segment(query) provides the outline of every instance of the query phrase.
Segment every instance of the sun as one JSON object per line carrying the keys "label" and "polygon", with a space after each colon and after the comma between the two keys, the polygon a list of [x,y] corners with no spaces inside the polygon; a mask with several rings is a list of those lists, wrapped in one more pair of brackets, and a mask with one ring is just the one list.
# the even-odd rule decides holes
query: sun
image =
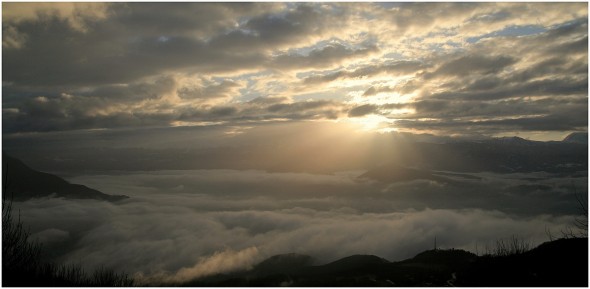
{"label": "sun", "polygon": [[350,117],[346,119],[346,122],[353,124],[361,130],[366,131],[385,132],[395,130],[391,125],[393,121],[384,116],[380,115],[371,114],[360,117]]}

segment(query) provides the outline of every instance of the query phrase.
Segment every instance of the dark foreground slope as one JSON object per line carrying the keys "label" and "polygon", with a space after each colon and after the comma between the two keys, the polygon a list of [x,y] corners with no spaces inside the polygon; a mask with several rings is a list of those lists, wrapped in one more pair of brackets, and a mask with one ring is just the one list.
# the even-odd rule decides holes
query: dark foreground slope
{"label": "dark foreground slope", "polygon": [[65,180],[57,176],[32,169],[19,160],[3,154],[3,178],[4,196],[17,201],[49,196],[60,197],[75,199],[93,199],[109,201],[116,201],[128,198],[127,196],[121,195],[112,195],[106,194],[94,189],[89,188],[83,185],[75,184],[71,184]]}
{"label": "dark foreground slope", "polygon": [[503,256],[479,256],[463,250],[431,250],[423,252],[410,259],[398,262],[390,262],[377,256],[363,255],[350,256],[325,265],[317,266],[308,265],[310,257],[294,254],[274,256],[248,271],[229,274],[222,274],[199,279],[180,285],[187,286],[310,286],[316,287],[327,286],[400,286],[404,287],[425,286],[468,286],[472,287],[507,286],[535,286],[588,287],[588,238],[575,238],[573,239],[563,239],[545,243],[528,252]]}
{"label": "dark foreground slope", "polygon": [[545,243],[532,250],[522,254],[499,257],[481,257],[465,271],[463,277],[457,284],[463,286],[517,286],[538,287],[542,286],[559,287],[573,286],[578,287],[588,287],[588,238],[575,238],[573,239],[562,239]]}

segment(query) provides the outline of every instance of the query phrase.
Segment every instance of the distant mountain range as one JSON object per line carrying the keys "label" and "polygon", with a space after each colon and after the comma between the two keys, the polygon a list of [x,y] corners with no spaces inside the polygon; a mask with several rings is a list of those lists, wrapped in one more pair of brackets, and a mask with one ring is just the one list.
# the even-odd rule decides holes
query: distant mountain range
{"label": "distant mountain range", "polygon": [[588,147],[586,143],[572,142],[542,142],[525,140],[521,138],[508,138],[494,139],[482,142],[466,142],[440,145],[423,143],[417,145],[423,161],[420,167],[435,170],[462,172],[482,172],[486,171],[500,173],[531,172],[542,171],[556,173],[583,171],[588,169]]}
{"label": "distant mountain range", "polygon": [[283,141],[276,141],[245,145],[238,144],[201,147],[175,147],[149,148],[125,146],[102,147],[80,146],[64,150],[60,147],[50,146],[48,148],[32,150],[13,144],[9,146],[7,152],[27,162],[34,163],[37,169],[49,171],[59,167],[61,171],[78,172],[83,170],[97,172],[118,171],[196,170],[207,169],[261,170],[271,172],[289,172],[332,173],[341,171],[370,170],[382,165],[394,164],[403,167],[434,171],[461,172],[493,172],[504,173],[537,171],[558,172],[568,172],[587,171],[588,155],[587,133],[573,133],[561,141],[532,141],[517,137],[475,139],[453,138],[437,139],[405,137],[399,134],[377,134],[370,137],[359,138],[352,142],[346,141],[346,137],[330,139],[322,138],[311,138],[300,144],[293,144]]}
{"label": "distant mountain range", "polygon": [[576,132],[570,134],[562,140],[565,142],[569,142],[578,143],[588,144],[588,133],[586,132]]}
{"label": "distant mountain range", "polygon": [[19,160],[3,153],[3,193],[4,197],[18,201],[42,197],[60,197],[74,199],[94,199],[108,201],[116,201],[128,198],[128,196],[122,195],[109,195],[83,185],[75,184],[71,184],[65,180],[57,176],[32,169]]}
{"label": "distant mountain range", "polygon": [[[506,137],[493,138],[485,141],[489,142],[493,142],[509,144],[518,145],[526,145],[546,143],[559,143],[559,141],[551,141],[547,142],[527,140],[516,136]],[[588,132],[575,132],[566,136],[561,142],[570,143],[588,144]]]}
{"label": "distant mountain range", "polygon": [[393,161],[386,161],[368,168],[366,172],[358,177],[362,179],[370,179],[386,183],[411,181],[420,179],[435,181],[439,183],[457,184],[457,180],[449,177],[457,177],[465,179],[477,179],[471,173],[489,172],[500,173],[526,173],[543,171],[573,176],[585,176],[588,169],[588,145],[582,141],[587,138],[587,134],[583,133],[570,134],[564,141],[543,142],[526,140],[518,137],[510,137],[498,138],[480,141],[466,141],[440,144],[434,143],[414,143],[411,149],[406,151],[406,154],[399,154]]}
{"label": "distant mountain range", "polygon": [[376,256],[368,255],[354,255],[323,265],[311,265],[312,257],[298,254],[289,254],[273,256],[247,271],[216,275],[202,278],[183,284],[173,284],[184,286],[222,286],[226,287],[241,286],[258,287],[275,286],[313,287],[336,286],[400,286],[405,287],[426,286],[445,287],[450,286],[485,287],[522,286],[534,287],[547,286],[565,286],[588,287],[588,238],[574,238],[562,239],[545,243],[527,252],[502,256],[479,256],[463,250],[428,250],[417,255],[413,258],[397,262],[392,262]]}

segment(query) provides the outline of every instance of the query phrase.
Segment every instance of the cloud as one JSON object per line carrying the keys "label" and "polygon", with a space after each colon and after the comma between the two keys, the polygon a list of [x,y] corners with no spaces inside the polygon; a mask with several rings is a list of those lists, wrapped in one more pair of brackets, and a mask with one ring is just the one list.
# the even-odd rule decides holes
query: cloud
{"label": "cloud", "polygon": [[279,68],[300,68],[307,69],[320,67],[323,68],[332,66],[340,63],[347,58],[366,56],[379,50],[375,46],[371,47],[356,49],[352,49],[340,44],[335,44],[333,45],[329,45],[320,49],[313,50],[306,56],[299,54],[284,54],[273,59],[273,65]]}
{"label": "cloud", "polygon": [[3,30],[3,34],[2,47],[5,48],[10,49],[12,48],[17,49],[23,47],[27,39],[27,36],[23,34],[18,32],[15,27],[9,26],[4,29]]}
{"label": "cloud", "polygon": [[[349,193],[338,192],[350,176],[342,175],[328,176],[305,174],[283,174],[247,171],[186,171],[182,173],[161,171],[109,176],[101,175],[76,177],[75,181],[100,188],[128,188],[131,199],[115,204],[87,200],[39,199],[14,204],[22,211],[22,218],[34,234],[41,235],[51,231],[68,233],[75,243],[59,259],[65,261],[84,260],[84,264],[90,268],[103,265],[139,276],[145,280],[151,279],[184,281],[194,277],[248,268],[260,261],[275,254],[294,252],[316,256],[321,264],[354,254],[375,254],[393,261],[411,257],[415,254],[429,248],[435,235],[442,247],[474,250],[477,242],[481,248],[487,242],[493,243],[496,239],[517,234],[522,238],[536,244],[546,240],[545,229],[557,232],[573,219],[568,214],[555,214],[545,211],[522,215],[503,212],[500,208],[509,207],[502,194],[497,191],[490,197],[496,209],[444,209],[415,208],[417,201],[432,205],[453,203],[433,197],[446,195],[436,190],[445,189],[433,184],[425,183],[409,192],[416,184],[402,184],[392,187],[371,188],[370,183],[360,183]],[[530,193],[529,188],[523,188],[523,198],[539,203],[539,199],[555,202],[554,193],[544,196]],[[516,182],[497,175],[498,187]],[[169,185],[184,184],[184,189],[171,194]],[[515,185],[508,188],[512,194],[521,190]],[[474,197],[463,197],[453,194],[449,197],[468,200]],[[325,190],[333,185],[331,194]],[[517,203],[531,203],[518,199]],[[399,208],[400,201],[406,204]]]}
{"label": "cloud", "polygon": [[355,107],[350,110],[348,114],[349,117],[358,117],[370,114],[377,112],[378,107],[374,105],[366,104],[367,105],[363,105]]}
{"label": "cloud", "polygon": [[394,92],[396,91],[396,87],[384,86],[375,87],[377,86],[372,86],[364,92],[362,96],[366,97],[375,95],[380,93],[387,92]]}
{"label": "cloud", "polygon": [[330,73],[323,75],[311,76],[302,80],[306,84],[315,84],[334,81],[334,80],[342,78],[357,78],[378,75],[376,74],[385,73],[392,76],[416,73],[425,66],[422,63],[413,61],[393,61],[388,63],[373,65],[369,65],[349,71],[341,71]]}
{"label": "cloud", "polygon": [[[18,24],[22,22],[30,22],[43,21],[48,18],[54,17],[66,21],[72,29],[82,32],[87,32],[89,22],[103,20],[108,16],[107,8],[108,4],[100,3],[6,3],[3,7],[3,22],[13,24]],[[14,26],[9,27],[14,28]]]}
{"label": "cloud", "polygon": [[[24,22],[18,26],[18,31],[27,37],[27,50],[10,50],[5,59],[12,72],[6,76],[7,80],[30,86],[41,85],[65,85],[72,86],[123,83],[135,81],[142,77],[152,76],[161,72],[185,68],[201,71],[233,70],[260,64],[265,57],[258,51],[235,53],[230,52],[237,43],[226,46],[218,46],[215,39],[236,39],[219,33],[235,25],[237,16],[250,17],[275,9],[277,5],[272,4],[264,5],[230,5],[209,3],[195,5],[188,3],[169,5],[158,3],[146,3],[139,5],[135,3],[123,4],[113,3],[106,19],[93,23],[92,28],[82,35],[70,29],[68,25],[55,18],[43,19],[39,22]],[[32,74],[25,68],[21,68],[18,64],[24,57],[44,68]],[[167,23],[157,29],[152,23]],[[214,38],[208,41],[194,36]],[[154,18],[163,18],[167,20],[154,22]],[[52,57],[45,57],[49,51]],[[40,25],[46,28],[40,30]],[[67,43],[64,39],[71,39]]]}
{"label": "cloud", "polygon": [[154,279],[162,279],[169,282],[186,282],[200,277],[214,274],[220,272],[231,272],[237,270],[249,269],[258,262],[262,261],[258,256],[258,249],[255,247],[251,247],[235,252],[230,249],[221,252],[217,252],[210,257],[206,258],[191,268],[183,268],[171,276],[166,276],[162,277],[158,276]]}
{"label": "cloud", "polygon": [[516,60],[510,57],[502,56],[491,57],[478,55],[469,55],[463,56],[443,64],[432,73],[425,75],[427,79],[431,77],[452,75],[455,76],[460,76],[469,73],[469,74],[476,73],[486,74],[497,73],[506,67],[515,64]]}
{"label": "cloud", "polygon": [[587,16],[587,11],[577,4],[551,3],[546,3],[539,5],[532,5],[528,3],[406,3],[392,8],[376,11],[375,13],[390,23],[390,28],[384,28],[384,33],[389,33],[396,39],[404,37],[422,37],[443,32],[452,37],[456,37],[485,34],[491,31],[501,30],[507,26],[512,25],[540,24],[548,27],[561,23],[566,19]]}
{"label": "cloud", "polygon": [[42,244],[46,244],[50,245],[52,243],[59,242],[63,242],[69,239],[71,237],[70,236],[69,232],[57,229],[51,228],[50,228],[37,233],[30,236],[31,240],[36,240],[40,243]]}
{"label": "cloud", "polygon": [[[80,129],[162,126],[296,120],[332,120],[347,117],[351,106],[374,105],[382,108],[371,112],[395,119],[408,131],[417,132],[426,126],[415,119],[430,119],[433,134],[448,134],[448,130],[434,131],[443,128],[451,115],[465,118],[447,123],[446,128],[456,127],[461,134],[476,131],[462,128],[476,126],[478,134],[490,135],[500,131],[477,121],[524,118],[540,118],[536,120],[514,122],[505,120],[506,128],[540,129],[551,126],[536,122],[555,120],[566,109],[584,110],[579,100],[587,96],[587,12],[580,3],[406,3],[391,6],[371,3],[298,4],[270,3],[150,3],[62,4],[8,3],[3,22],[4,69],[3,106],[11,112],[3,114],[4,132],[58,131]],[[553,103],[552,112],[543,112],[536,101],[540,98],[562,99]],[[394,93],[396,105],[405,105],[403,112],[387,110],[383,106]],[[518,106],[524,111],[507,114],[501,108],[519,100],[527,104]],[[257,99],[284,99],[267,105],[250,101]],[[577,129],[579,124],[565,119],[564,128]],[[426,104],[439,104],[439,110],[430,109]],[[38,103],[39,97],[46,97],[48,102]]]}
{"label": "cloud", "polygon": [[204,83],[200,85],[187,85],[178,89],[178,94],[180,98],[187,99],[197,100],[198,99],[214,99],[219,98],[228,100],[233,98],[239,95],[239,89],[243,87],[240,84],[230,80],[224,80],[217,83],[210,81],[203,81]]}

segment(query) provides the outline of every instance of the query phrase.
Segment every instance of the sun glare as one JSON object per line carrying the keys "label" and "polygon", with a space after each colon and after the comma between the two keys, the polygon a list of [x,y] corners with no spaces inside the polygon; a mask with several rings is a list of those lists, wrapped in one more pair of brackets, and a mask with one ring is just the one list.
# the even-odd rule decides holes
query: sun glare
{"label": "sun glare", "polygon": [[395,130],[390,127],[393,121],[383,116],[379,115],[375,115],[371,114],[373,115],[368,115],[361,117],[347,118],[346,121],[358,127],[362,130],[367,131],[377,131],[382,132],[383,130],[388,131]]}

